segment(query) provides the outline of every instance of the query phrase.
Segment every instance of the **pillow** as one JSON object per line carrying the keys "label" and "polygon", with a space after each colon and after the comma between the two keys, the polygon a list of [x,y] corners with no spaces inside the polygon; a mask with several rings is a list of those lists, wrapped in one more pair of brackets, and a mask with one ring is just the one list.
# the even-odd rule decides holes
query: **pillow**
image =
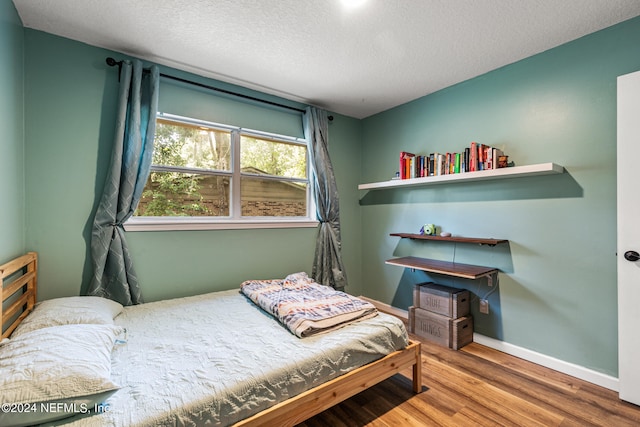
{"label": "pillow", "polygon": [[315,282],[314,280],[308,276],[305,272],[296,273],[290,274],[283,279],[283,287],[290,287],[292,288],[307,285]]}
{"label": "pillow", "polygon": [[0,402],[3,406],[0,412],[0,426],[17,426],[37,424],[88,412],[116,391],[119,387],[111,381],[111,354],[117,334],[122,333],[122,328],[112,325],[65,325],[45,328],[26,333],[0,344]]}
{"label": "pillow", "polygon": [[91,296],[73,296],[48,300],[38,303],[33,310],[18,326],[11,335],[12,338],[18,337],[19,335],[39,329],[47,327],[70,324],[113,324],[113,319],[122,312],[123,306],[119,303],[106,298]]}

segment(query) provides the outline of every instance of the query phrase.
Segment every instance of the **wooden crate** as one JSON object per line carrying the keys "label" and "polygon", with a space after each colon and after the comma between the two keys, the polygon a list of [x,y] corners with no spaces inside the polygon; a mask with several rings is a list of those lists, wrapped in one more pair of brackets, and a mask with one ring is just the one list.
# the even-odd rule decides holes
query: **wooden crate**
{"label": "wooden crate", "polygon": [[469,315],[455,319],[416,307],[412,306],[409,309],[409,328],[410,332],[437,344],[457,350],[470,343],[473,342],[473,318]]}
{"label": "wooden crate", "polygon": [[414,287],[414,297],[413,306],[455,319],[468,315],[470,310],[470,295],[469,291],[433,283],[428,283],[416,284]]}
{"label": "wooden crate", "polygon": [[468,344],[473,342],[473,317],[470,315],[469,315],[456,319],[452,319],[452,326],[451,328],[452,336],[449,347],[452,349],[457,350],[463,347]]}

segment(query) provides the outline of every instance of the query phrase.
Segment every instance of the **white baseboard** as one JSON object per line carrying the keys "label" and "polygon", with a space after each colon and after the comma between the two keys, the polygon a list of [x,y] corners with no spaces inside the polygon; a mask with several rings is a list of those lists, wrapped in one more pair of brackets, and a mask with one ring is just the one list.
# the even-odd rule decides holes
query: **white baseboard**
{"label": "white baseboard", "polygon": [[474,333],[474,342],[478,343],[514,356],[580,379],[603,387],[617,392],[619,389],[619,379],[615,377],[608,375],[568,362],[524,348],[502,341],[476,333]]}
{"label": "white baseboard", "polygon": [[[524,348],[477,333],[474,333],[474,342],[478,343],[485,346],[557,371],[597,385],[615,391],[619,391],[619,379],[587,368],[546,355]],[[397,308],[379,301],[361,296],[360,298],[364,299],[372,303],[380,311],[395,315],[406,320],[408,319],[408,311]]]}
{"label": "white baseboard", "polygon": [[408,311],[398,308],[392,306],[370,298],[363,296],[358,297],[369,302],[375,306],[379,311],[390,314],[394,315],[408,322]]}

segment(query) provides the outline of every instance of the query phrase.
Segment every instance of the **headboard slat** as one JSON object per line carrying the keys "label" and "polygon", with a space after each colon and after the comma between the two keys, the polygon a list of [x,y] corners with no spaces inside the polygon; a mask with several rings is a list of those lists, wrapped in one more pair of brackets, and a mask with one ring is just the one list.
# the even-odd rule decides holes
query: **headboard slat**
{"label": "headboard slat", "polygon": [[3,338],[8,338],[17,327],[27,316],[30,312],[31,311],[23,311],[20,316],[13,322],[11,324],[7,329],[7,330],[3,332],[2,337]]}
{"label": "headboard slat", "polygon": [[25,293],[17,300],[12,303],[7,309],[3,310],[2,319],[2,323],[4,324],[10,320],[14,316],[18,313],[21,313],[23,308],[28,301],[29,295]]}
{"label": "headboard slat", "polygon": [[[32,311],[36,302],[37,282],[37,252],[30,252],[0,266],[0,318],[2,322],[1,338],[7,338],[24,318]],[[13,278],[8,284],[4,285],[4,279],[9,277]]]}
{"label": "headboard slat", "polygon": [[12,260],[0,266],[0,278],[4,279],[5,278],[22,268],[26,266],[37,259],[37,252],[30,252],[26,254]]}
{"label": "headboard slat", "polygon": [[27,273],[10,283],[3,286],[3,292],[8,295],[12,295],[19,290],[19,288],[23,286],[28,284],[32,279],[34,279],[36,274],[35,271],[28,271]]}

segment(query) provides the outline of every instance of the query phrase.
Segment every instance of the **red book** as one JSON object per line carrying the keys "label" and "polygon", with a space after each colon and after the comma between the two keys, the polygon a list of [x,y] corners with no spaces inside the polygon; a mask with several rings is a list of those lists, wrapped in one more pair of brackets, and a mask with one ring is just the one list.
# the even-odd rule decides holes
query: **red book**
{"label": "red book", "polygon": [[477,171],[478,157],[477,143],[475,142],[471,142],[469,169],[469,171]]}
{"label": "red book", "polygon": [[486,145],[482,144],[478,144],[478,166],[477,170],[484,170],[486,166]]}
{"label": "red book", "polygon": [[400,153],[400,175],[401,179],[407,179],[411,177],[411,158],[415,157],[415,154],[404,151]]}
{"label": "red book", "polygon": [[405,179],[405,174],[404,159],[404,155],[407,153],[403,151],[400,152],[399,161],[399,169],[400,177],[401,179]]}

